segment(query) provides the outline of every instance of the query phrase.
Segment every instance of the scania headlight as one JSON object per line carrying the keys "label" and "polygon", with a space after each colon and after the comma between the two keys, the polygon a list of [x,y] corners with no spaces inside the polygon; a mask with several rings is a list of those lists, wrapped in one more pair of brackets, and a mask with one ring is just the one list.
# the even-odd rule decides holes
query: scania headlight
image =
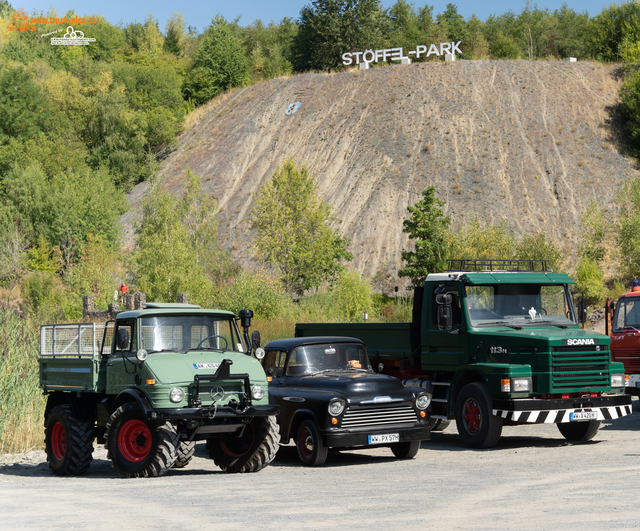
{"label": "scania headlight", "polygon": [[252,389],[252,395],[253,399],[258,400],[262,399],[264,396],[264,390],[261,386],[257,385],[254,385]]}
{"label": "scania headlight", "polygon": [[612,374],[611,377],[611,387],[624,387],[625,385],[625,375],[623,374]]}
{"label": "scania headlight", "polygon": [[329,413],[333,416],[337,416],[342,413],[346,405],[346,401],[344,399],[336,398],[329,403],[328,408]]}
{"label": "scania headlight", "polygon": [[174,403],[178,403],[182,401],[184,396],[184,391],[180,388],[176,387],[171,390],[170,395],[170,401]]}
{"label": "scania headlight", "polygon": [[511,393],[522,392],[532,392],[532,377],[518,377],[516,378],[511,378]]}
{"label": "scania headlight", "polygon": [[416,400],[416,407],[421,410],[422,410],[426,409],[429,405],[431,401],[431,395],[430,395],[426,393],[422,393],[424,394],[420,394]]}

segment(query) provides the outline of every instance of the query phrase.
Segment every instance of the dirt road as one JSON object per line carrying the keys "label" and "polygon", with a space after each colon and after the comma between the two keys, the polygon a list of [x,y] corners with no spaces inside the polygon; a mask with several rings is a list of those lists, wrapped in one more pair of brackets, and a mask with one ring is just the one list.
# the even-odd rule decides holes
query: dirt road
{"label": "dirt road", "polygon": [[503,437],[496,449],[477,451],[463,448],[453,425],[424,444],[415,460],[397,461],[388,449],[381,448],[355,452],[331,453],[324,468],[312,469],[299,466],[294,446],[283,446],[273,464],[257,474],[225,475],[207,458],[203,445],[198,445],[197,456],[187,469],[175,470],[161,478],[125,480],[114,471],[102,448],[96,449],[90,472],[84,477],[60,478],[51,475],[42,452],[0,457],[0,529],[10,529],[270,529],[358,529],[369,530],[412,529],[579,529],[639,529],[640,490],[635,484],[640,474],[640,401],[633,400],[634,415],[604,424],[593,442],[576,445],[566,443],[554,425],[503,428]]}

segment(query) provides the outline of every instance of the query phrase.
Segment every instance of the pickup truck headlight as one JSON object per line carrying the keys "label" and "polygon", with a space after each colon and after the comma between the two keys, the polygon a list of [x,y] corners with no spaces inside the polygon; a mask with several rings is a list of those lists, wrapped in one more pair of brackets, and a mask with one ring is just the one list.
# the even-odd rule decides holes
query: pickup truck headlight
{"label": "pickup truck headlight", "polygon": [[176,387],[171,390],[170,395],[170,401],[174,403],[178,403],[182,401],[184,396],[184,393],[182,389]]}
{"label": "pickup truck headlight", "polygon": [[254,385],[252,389],[252,398],[256,400],[261,400],[264,396],[264,390],[261,386],[257,385]]}
{"label": "pickup truck headlight", "polygon": [[429,405],[431,401],[431,396],[426,393],[422,393],[424,394],[420,394],[416,400],[416,407],[421,410],[425,410]]}
{"label": "pickup truck headlight", "polygon": [[611,387],[613,387],[620,388],[625,386],[625,375],[623,374],[612,374],[611,377]]}
{"label": "pickup truck headlight", "polygon": [[335,398],[329,403],[328,408],[329,413],[333,416],[337,416],[342,413],[346,405],[346,401],[343,399]]}

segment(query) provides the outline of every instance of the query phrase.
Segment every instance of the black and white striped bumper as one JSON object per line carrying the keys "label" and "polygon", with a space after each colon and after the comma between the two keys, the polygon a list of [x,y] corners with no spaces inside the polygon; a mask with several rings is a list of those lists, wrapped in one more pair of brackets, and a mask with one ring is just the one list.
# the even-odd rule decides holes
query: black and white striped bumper
{"label": "black and white striped bumper", "polygon": [[493,414],[502,418],[507,421],[522,423],[566,423],[574,421],[572,417],[574,413],[580,413],[591,412],[597,414],[593,420],[614,420],[632,413],[631,397],[627,395],[614,395],[603,397],[596,397],[589,399],[568,399],[534,400],[529,399],[515,400],[494,400],[493,407]]}

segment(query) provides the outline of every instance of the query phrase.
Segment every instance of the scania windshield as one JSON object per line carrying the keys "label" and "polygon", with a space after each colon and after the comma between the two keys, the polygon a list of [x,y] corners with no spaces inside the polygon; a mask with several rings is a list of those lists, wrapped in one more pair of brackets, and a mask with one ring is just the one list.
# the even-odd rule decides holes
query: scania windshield
{"label": "scania windshield", "polygon": [[465,287],[465,302],[467,313],[471,326],[506,326],[514,328],[519,328],[525,326],[557,326],[561,328],[578,324],[571,296],[567,285],[511,284],[499,285],[474,285]]}

